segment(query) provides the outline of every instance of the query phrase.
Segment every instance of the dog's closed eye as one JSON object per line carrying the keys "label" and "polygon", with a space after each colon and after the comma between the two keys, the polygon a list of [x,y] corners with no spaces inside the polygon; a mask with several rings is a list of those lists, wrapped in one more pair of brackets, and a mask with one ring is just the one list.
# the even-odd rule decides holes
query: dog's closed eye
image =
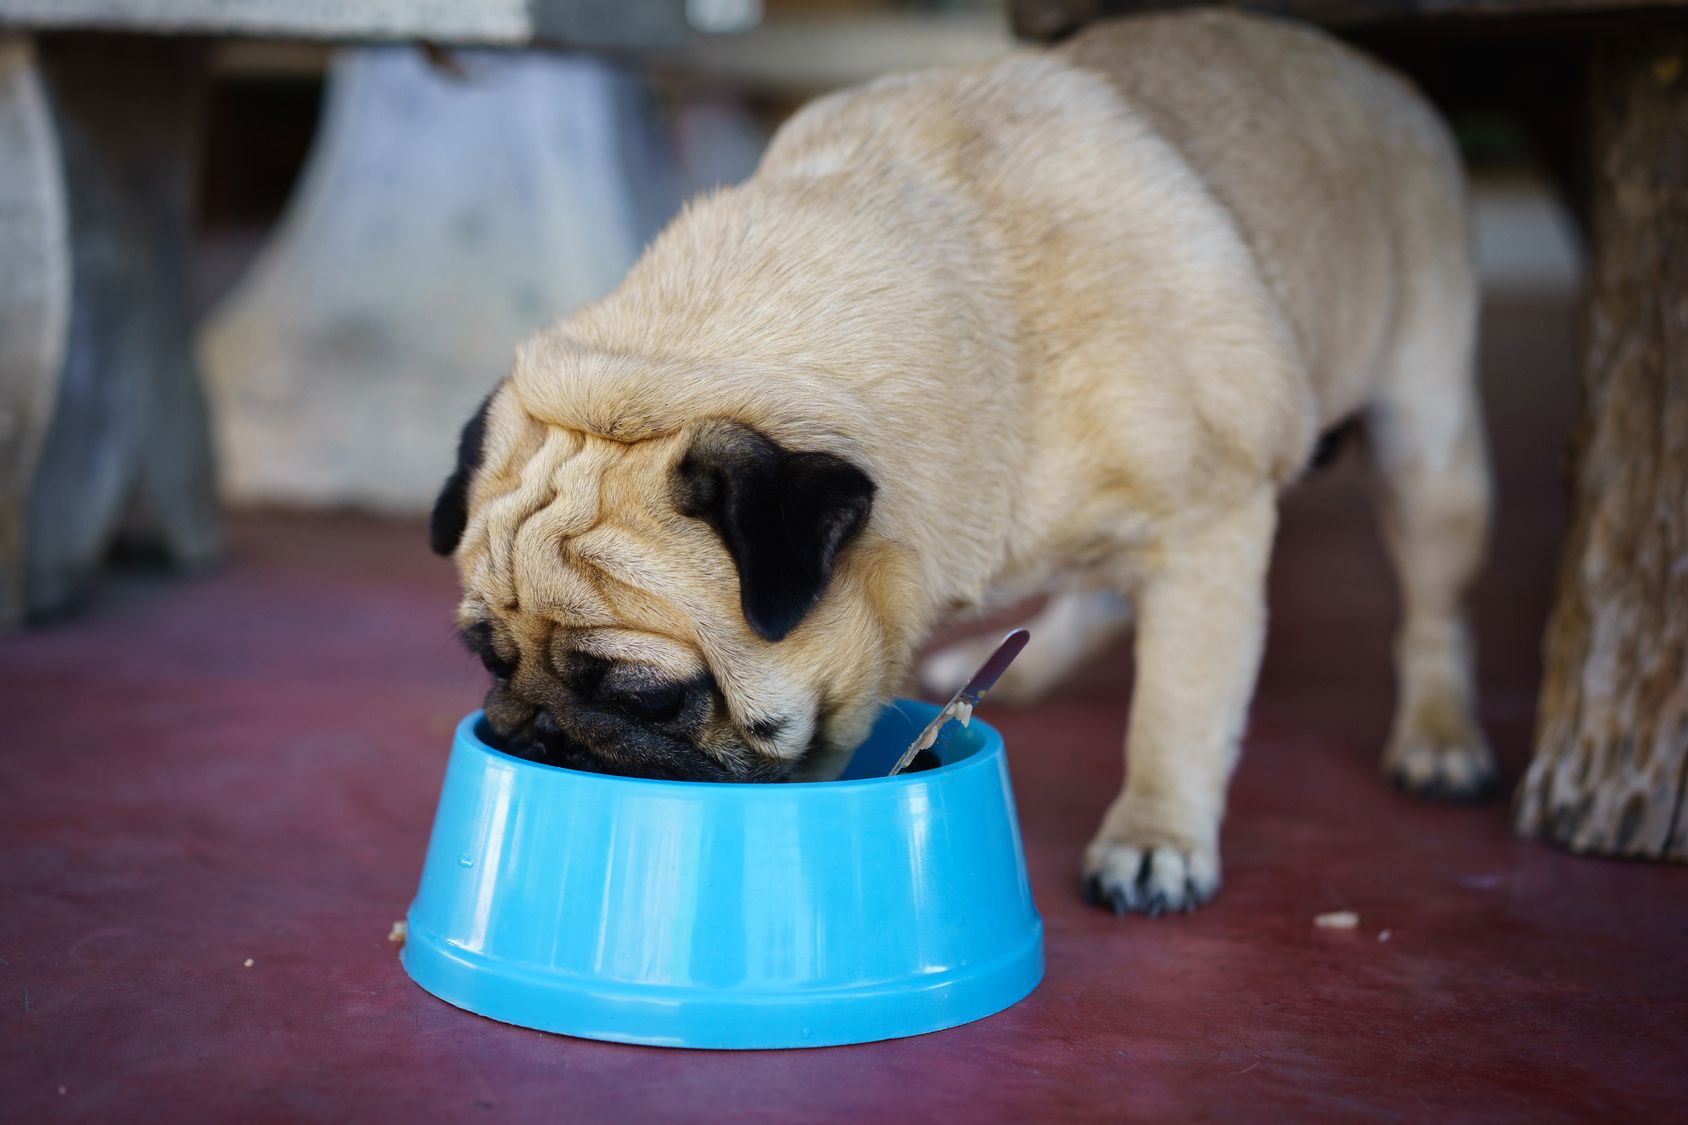
{"label": "dog's closed eye", "polygon": [[516,672],[519,662],[519,656],[507,659],[500,654],[495,643],[491,622],[478,621],[463,629],[460,634],[463,643],[468,650],[479,658],[489,673],[497,680],[508,681]]}

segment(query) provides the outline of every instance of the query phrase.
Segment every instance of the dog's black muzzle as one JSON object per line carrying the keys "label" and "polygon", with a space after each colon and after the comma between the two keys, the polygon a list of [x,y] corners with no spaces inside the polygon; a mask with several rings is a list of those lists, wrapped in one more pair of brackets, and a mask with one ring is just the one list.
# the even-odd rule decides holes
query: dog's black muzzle
{"label": "dog's black muzzle", "polygon": [[519,757],[571,769],[642,778],[716,782],[785,780],[790,766],[735,744],[706,751],[700,747],[720,703],[715,685],[708,675],[681,682],[663,682],[598,661],[599,667],[572,667],[566,699],[551,699],[539,707],[515,698],[508,684],[497,684],[488,694],[485,711],[498,749]]}

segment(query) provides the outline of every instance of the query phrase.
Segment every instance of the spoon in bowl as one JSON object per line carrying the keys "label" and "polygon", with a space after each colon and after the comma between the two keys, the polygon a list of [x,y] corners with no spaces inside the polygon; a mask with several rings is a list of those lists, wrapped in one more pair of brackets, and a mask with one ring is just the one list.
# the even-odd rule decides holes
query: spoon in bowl
{"label": "spoon in bowl", "polygon": [[1009,632],[987,658],[902,754],[887,776],[894,776],[907,769],[919,753],[934,746],[944,726],[953,717],[964,726],[968,725],[973,710],[1029,641],[1029,632],[1022,628]]}

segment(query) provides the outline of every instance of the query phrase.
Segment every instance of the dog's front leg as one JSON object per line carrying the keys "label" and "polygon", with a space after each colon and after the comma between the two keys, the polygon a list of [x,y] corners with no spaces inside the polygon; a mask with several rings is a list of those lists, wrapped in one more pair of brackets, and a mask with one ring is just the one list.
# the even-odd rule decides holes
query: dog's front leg
{"label": "dog's front leg", "polygon": [[1276,520],[1275,497],[1265,491],[1222,516],[1162,547],[1139,582],[1135,688],[1128,729],[1127,779],[1085,855],[1086,897],[1121,914],[1192,910],[1214,894],[1220,882],[1218,837],[1228,783],[1259,664],[1264,634],[1264,582]]}

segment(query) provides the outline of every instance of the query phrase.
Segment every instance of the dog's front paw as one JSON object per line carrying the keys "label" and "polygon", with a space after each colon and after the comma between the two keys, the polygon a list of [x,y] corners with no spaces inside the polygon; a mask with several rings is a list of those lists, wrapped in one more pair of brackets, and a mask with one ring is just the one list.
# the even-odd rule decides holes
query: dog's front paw
{"label": "dog's front paw", "polygon": [[1213,897],[1220,885],[1220,862],[1216,845],[1202,841],[1198,835],[1150,826],[1159,818],[1132,815],[1127,801],[1121,801],[1110,813],[1097,837],[1090,843],[1085,856],[1083,890],[1086,901],[1111,909],[1117,916],[1135,913],[1153,917],[1172,912],[1190,912]]}
{"label": "dog's front paw", "polygon": [[1423,798],[1454,801],[1478,801],[1493,794],[1497,787],[1497,773],[1494,758],[1484,736],[1463,703],[1451,700],[1436,705],[1419,707],[1397,728],[1383,757],[1382,767],[1386,777],[1396,788]]}

